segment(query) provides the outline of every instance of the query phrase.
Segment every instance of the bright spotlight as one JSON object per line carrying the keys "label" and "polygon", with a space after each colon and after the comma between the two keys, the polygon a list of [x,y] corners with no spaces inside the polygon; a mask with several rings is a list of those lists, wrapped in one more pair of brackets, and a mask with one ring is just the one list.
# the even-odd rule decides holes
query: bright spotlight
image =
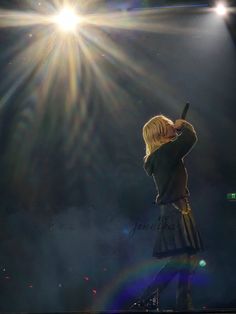
{"label": "bright spotlight", "polygon": [[227,11],[225,5],[221,3],[219,3],[216,7],[216,13],[220,15],[225,15]]}
{"label": "bright spotlight", "polygon": [[68,32],[72,32],[76,30],[76,27],[79,22],[79,17],[74,10],[69,8],[64,8],[57,16],[56,15],[54,20],[57,25],[58,23],[58,25],[62,31]]}

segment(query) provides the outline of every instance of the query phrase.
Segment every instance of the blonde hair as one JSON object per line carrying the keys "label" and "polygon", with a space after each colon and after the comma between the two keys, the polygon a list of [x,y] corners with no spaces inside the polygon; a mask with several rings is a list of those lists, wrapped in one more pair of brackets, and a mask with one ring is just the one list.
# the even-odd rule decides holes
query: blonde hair
{"label": "blonde hair", "polygon": [[146,160],[151,153],[152,153],[165,143],[165,139],[164,139],[167,133],[167,127],[168,123],[173,125],[173,121],[161,114],[153,117],[143,126],[143,137],[146,147],[146,154],[144,158]]}

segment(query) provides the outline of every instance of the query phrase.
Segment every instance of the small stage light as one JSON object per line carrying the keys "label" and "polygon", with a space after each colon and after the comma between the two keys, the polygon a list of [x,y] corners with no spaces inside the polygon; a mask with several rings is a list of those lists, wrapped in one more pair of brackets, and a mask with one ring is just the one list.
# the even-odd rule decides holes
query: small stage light
{"label": "small stage light", "polygon": [[215,8],[217,14],[219,15],[223,15],[222,16],[226,14],[227,10],[226,11],[226,6],[224,4],[220,3],[216,6],[216,10]]}
{"label": "small stage light", "polygon": [[206,264],[205,260],[200,260],[199,263],[200,268],[201,267],[205,267],[206,265]]}
{"label": "small stage light", "polygon": [[232,201],[236,201],[236,193],[228,193],[227,196],[227,200]]}
{"label": "small stage light", "polygon": [[67,32],[74,32],[76,29],[77,25],[79,22],[79,17],[73,9],[68,8],[64,8],[56,17],[55,15],[54,21],[60,28],[62,31]]}

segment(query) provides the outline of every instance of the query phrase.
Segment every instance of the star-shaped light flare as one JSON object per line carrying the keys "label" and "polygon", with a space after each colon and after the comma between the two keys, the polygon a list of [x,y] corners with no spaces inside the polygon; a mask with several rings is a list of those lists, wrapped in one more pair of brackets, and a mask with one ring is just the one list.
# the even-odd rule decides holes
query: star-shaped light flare
{"label": "star-shaped light flare", "polygon": [[[4,99],[5,103],[14,92],[14,87],[19,89],[19,80],[25,81],[27,75],[34,78],[39,76],[48,78],[43,81],[42,92],[45,99],[52,90],[52,85],[59,81],[66,81],[65,96],[68,105],[78,102],[78,79],[83,80],[81,69],[81,64],[89,70],[100,86],[101,93],[106,97],[110,97],[116,107],[116,101],[111,90],[117,87],[115,82],[110,81],[103,68],[104,60],[111,63],[119,69],[122,68],[136,79],[145,73],[142,64],[126,53],[108,33],[114,30],[119,32],[123,30],[162,33],[191,32],[191,30],[181,29],[176,26],[166,22],[159,10],[154,8],[134,11],[108,11],[106,7],[98,6],[102,3],[97,0],[93,1],[81,1],[79,8],[77,1],[63,1],[64,7],[59,6],[59,0],[49,1],[43,2],[33,1],[34,7],[25,11],[0,10],[0,28],[18,27],[24,31],[29,30],[25,37],[26,43],[22,47],[21,51],[17,47],[18,54],[15,58],[15,72],[11,75],[18,78],[18,83],[10,82],[11,90]],[[85,3],[88,8],[88,3],[93,3],[93,12],[84,9]],[[161,84],[161,78],[156,77],[157,83]],[[98,7],[96,13],[94,2]]]}

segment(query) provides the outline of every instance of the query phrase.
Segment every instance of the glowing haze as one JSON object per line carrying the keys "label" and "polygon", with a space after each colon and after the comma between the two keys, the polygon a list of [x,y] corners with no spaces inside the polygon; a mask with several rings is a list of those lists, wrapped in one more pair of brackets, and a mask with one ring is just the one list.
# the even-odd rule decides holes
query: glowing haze
{"label": "glowing haze", "polygon": [[[66,114],[70,116],[70,109],[77,104],[82,102],[78,81],[82,79],[82,67],[86,69],[87,76],[83,78],[84,85],[89,86],[92,75],[96,80],[98,88],[103,98],[110,100],[113,113],[118,103],[113,94],[112,89],[120,87],[114,82],[107,79],[103,61],[110,62],[124,68],[128,72],[132,74],[134,80],[142,75],[144,70],[142,65],[125,52],[108,33],[119,30],[140,31],[155,33],[165,33],[192,32],[192,30],[171,25],[164,20],[158,8],[120,12],[121,11],[109,11],[97,0],[88,0],[79,2],[63,0],[63,7],[57,0],[41,2],[33,1],[27,11],[7,10],[0,9],[0,28],[18,28],[22,33],[21,42],[25,40],[25,44],[21,45],[22,49],[12,47],[19,52],[14,57],[15,66],[12,75],[12,80],[9,84],[10,89],[3,98],[2,106],[6,103],[20,85],[33,75],[33,79],[40,80],[43,97],[39,100],[43,103],[48,103],[48,96],[52,97],[59,90],[55,87],[66,82],[66,87],[64,92]],[[162,79],[157,74],[155,78],[157,84],[162,85]],[[122,94],[128,96],[124,88]],[[46,75],[48,79],[41,79]],[[81,110],[86,112],[86,107]],[[168,12],[167,8],[163,12]],[[157,13],[159,18],[155,18]],[[27,63],[22,62],[27,59]],[[122,99],[122,103],[127,102]]]}

